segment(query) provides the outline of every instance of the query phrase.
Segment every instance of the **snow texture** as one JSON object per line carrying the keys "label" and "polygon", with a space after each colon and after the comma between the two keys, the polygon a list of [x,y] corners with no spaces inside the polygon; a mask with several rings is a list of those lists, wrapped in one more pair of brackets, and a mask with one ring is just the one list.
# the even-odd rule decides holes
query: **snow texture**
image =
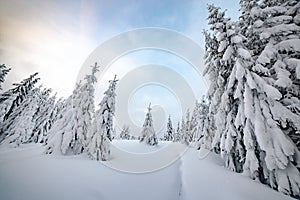
{"label": "snow texture", "polygon": [[[292,198],[279,193],[267,187],[238,174],[233,173],[224,169],[222,160],[215,154],[210,154],[204,159],[199,160],[195,149],[190,149],[181,159],[166,167],[150,173],[135,174],[118,171],[105,166],[100,163],[88,159],[84,154],[80,155],[64,157],[56,155],[52,156],[43,154],[43,148],[36,144],[20,145],[20,149],[0,148],[0,199],[7,199],[16,200],[21,199],[42,200],[60,200],[71,199],[75,200],[80,199],[92,200],[99,199],[108,200],[129,199],[160,200],[195,200],[200,198],[205,199],[242,200],[263,200],[267,199],[278,200],[292,200]],[[126,141],[131,143],[122,145],[134,146],[136,141]],[[112,155],[117,160],[123,158],[113,153]],[[152,160],[157,163],[159,159]],[[132,162],[140,162],[136,160]]]}

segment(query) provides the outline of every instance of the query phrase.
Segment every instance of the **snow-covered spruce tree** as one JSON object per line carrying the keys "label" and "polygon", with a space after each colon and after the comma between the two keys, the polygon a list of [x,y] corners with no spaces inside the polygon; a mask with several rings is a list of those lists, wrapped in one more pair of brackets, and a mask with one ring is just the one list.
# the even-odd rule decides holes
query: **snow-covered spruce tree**
{"label": "snow-covered spruce tree", "polygon": [[5,77],[9,72],[11,69],[12,68],[7,68],[5,64],[1,64],[3,65],[0,65],[0,90],[2,90],[2,87],[1,87],[5,79]]}
{"label": "snow-covered spruce tree", "polygon": [[184,138],[185,138],[184,134],[185,136],[186,126],[185,121],[183,116],[182,119],[180,128],[178,136],[179,134],[179,141],[182,143],[184,143]]}
{"label": "snow-covered spruce tree", "polygon": [[105,95],[99,105],[100,107],[100,109],[96,112],[98,113],[96,117],[100,124],[103,122],[104,123],[103,119],[104,120],[107,127],[105,131],[106,131],[106,135],[109,140],[112,141],[112,137],[114,129],[113,128],[113,118],[115,111],[115,95],[116,97],[115,91],[117,82],[116,75],[115,75],[114,79],[109,81],[109,86],[108,90],[104,93]]}
{"label": "snow-covered spruce tree", "polygon": [[208,17],[208,23],[210,26],[210,30],[213,32],[212,36],[208,31],[204,31],[206,43],[205,46],[205,64],[206,66],[203,74],[209,76],[210,84],[207,96],[209,101],[209,112],[208,116],[211,124],[211,134],[214,134],[214,138],[212,142],[212,146],[216,152],[219,152],[219,147],[222,130],[215,128],[222,126],[226,122],[223,120],[215,121],[216,116],[220,116],[216,118],[221,119],[225,111],[219,108],[222,100],[222,96],[225,90],[226,82],[231,72],[233,70],[224,64],[223,58],[229,55],[231,50],[225,51],[226,46],[228,42],[225,37],[219,38],[220,36],[224,36],[224,34],[230,34],[230,32],[227,33],[225,29],[226,28],[226,24],[230,19],[224,17],[226,12],[221,12],[219,7],[213,5],[208,5],[209,16]]}
{"label": "snow-covered spruce tree", "polygon": [[287,116],[293,116],[291,120],[295,124],[299,123],[299,116],[289,112],[280,101],[282,96],[279,91],[256,73],[252,71],[253,61],[250,53],[244,44],[243,37],[239,35],[234,23],[228,20],[225,27],[227,29],[225,34],[220,33],[218,37],[220,41],[225,37],[228,42],[224,47],[226,54],[222,59],[227,67],[232,70],[226,82],[226,89],[223,94],[220,109],[224,111],[223,115],[216,116],[216,121],[220,120],[225,122],[217,125],[217,129],[221,130],[221,136],[220,145],[222,158],[225,158],[226,166],[233,171],[242,172],[265,183],[266,183],[284,193],[295,196],[299,194],[300,178],[298,169],[300,158],[299,151],[290,139],[278,125],[277,120],[279,116],[287,119]]}
{"label": "snow-covered spruce tree", "polygon": [[92,71],[91,75],[86,75],[84,85],[81,81],[77,83],[72,95],[66,100],[61,104],[63,105],[60,112],[55,109],[56,114],[58,112],[58,117],[52,116],[55,118],[55,122],[52,126],[49,132],[49,136],[46,147],[46,153],[50,154],[54,152],[56,153],[69,154],[80,154],[86,149],[92,133],[92,120],[94,117],[94,86],[93,86],[96,81],[95,73],[99,70],[96,62],[95,66],[92,66]]}
{"label": "snow-covered spruce tree", "polygon": [[111,136],[113,132],[113,118],[115,111],[115,96],[116,96],[115,92],[117,80],[115,75],[114,79],[109,81],[109,88],[105,91],[104,96],[102,100],[99,105],[101,107],[97,110],[95,120],[93,124],[93,134],[90,142],[88,148],[88,152],[92,159],[100,160],[104,161],[109,159],[110,153],[110,146]]}
{"label": "snow-covered spruce tree", "polygon": [[75,124],[76,122],[74,115],[75,106],[74,105],[74,97],[77,97],[80,92],[82,88],[82,83],[81,81],[77,83],[76,82],[76,86],[71,96],[67,99],[61,102],[58,102],[58,105],[55,107],[58,107],[60,111],[56,111],[57,113],[55,122],[52,126],[48,133],[46,148],[46,153],[49,154],[55,153],[53,154],[77,154],[81,153],[76,146],[79,142],[78,138],[75,137],[75,127],[78,127],[78,124]]}
{"label": "snow-covered spruce tree", "polygon": [[208,116],[209,108],[206,100],[204,96],[203,96],[201,100],[197,105],[198,108],[197,109],[198,114],[197,115],[197,120],[198,122],[196,127],[195,125],[194,136],[194,140],[197,144],[197,148],[204,148],[208,150],[212,149],[211,148],[212,135],[210,131],[210,122]]}
{"label": "snow-covered spruce tree", "polygon": [[228,20],[223,30],[218,36],[220,41],[226,41],[226,44],[223,46],[225,53],[222,59],[226,67],[232,70],[230,75],[226,81],[227,85],[222,97],[222,101],[219,109],[222,110],[222,114],[217,116],[216,117],[217,130],[221,131],[221,138],[220,142],[221,156],[225,159],[226,167],[233,171],[242,173],[245,155],[245,150],[243,142],[243,134],[244,108],[243,104],[244,98],[242,94],[244,85],[243,84],[244,79],[243,74],[244,68],[249,67],[251,58],[250,54],[244,47],[242,43],[244,38],[236,32],[238,32],[235,27],[235,23],[230,20]]}
{"label": "snow-covered spruce tree", "polygon": [[174,133],[173,142],[179,142],[180,140],[180,123],[178,122],[176,131]]}
{"label": "snow-covered spruce tree", "polygon": [[[276,89],[269,85],[260,77],[254,73],[248,73],[246,69],[247,84],[245,84],[244,94],[245,100],[245,115],[243,118],[245,119],[244,128],[244,142],[246,150],[245,165],[244,163],[243,169],[244,173],[248,174],[253,178],[258,177],[262,182],[267,183],[272,187],[286,194],[294,196],[299,195],[300,179],[299,168],[298,168],[300,161],[300,153],[295,145],[280,127],[276,121],[279,116],[284,117],[288,116],[290,111],[283,106],[278,100],[281,98],[281,94]],[[298,116],[294,116],[295,119],[300,117]],[[298,120],[298,126],[300,125]]]}
{"label": "snow-covered spruce tree", "polygon": [[174,132],[172,123],[171,118],[171,117],[169,114],[167,125],[167,131],[165,135],[164,136],[164,140],[167,141],[172,141],[174,137]]}
{"label": "snow-covered spruce tree", "polygon": [[[272,1],[272,3],[263,0],[259,8],[253,10],[252,15],[258,19],[255,23],[256,25],[254,30],[259,34],[259,40],[263,42],[263,46],[258,53],[256,64],[253,68],[254,71],[261,74],[268,83],[278,89],[282,95],[280,102],[293,113],[299,116],[300,114],[300,71],[299,67],[300,59],[300,18],[299,9],[300,5],[299,1],[290,0],[286,1]],[[300,149],[300,145],[299,141],[300,135],[300,127],[297,127],[292,121],[292,116],[287,116],[283,118],[279,117],[277,120],[282,130],[298,145],[298,149]]]}
{"label": "snow-covered spruce tree", "polygon": [[[215,35],[211,35],[208,31],[204,31],[203,33],[205,37],[205,53],[204,57],[205,61],[205,68],[203,72],[203,76],[208,76],[210,82],[207,94],[208,104],[208,112],[207,117],[210,124],[210,132],[212,139],[216,133],[217,128],[215,122],[215,116],[218,111],[218,107],[221,101],[221,96],[224,89],[225,84],[224,83],[224,79],[221,72],[221,55],[218,51],[218,42]],[[214,145],[212,140],[210,144],[206,143],[208,146],[215,147],[213,150],[219,154],[219,145]],[[215,141],[216,144],[220,141]]]}
{"label": "snow-covered spruce tree", "polygon": [[184,144],[189,145],[193,138],[191,130],[191,125],[190,112],[188,109],[186,115],[186,120],[184,125],[185,125],[183,130],[182,141]]}
{"label": "snow-covered spruce tree", "polygon": [[120,134],[120,139],[126,140],[130,140],[131,139],[129,130],[129,126],[128,125],[124,125]]}
{"label": "snow-covered spruce tree", "polygon": [[[30,77],[20,82],[22,83],[14,83],[13,86],[15,87],[5,92],[0,94],[0,121],[2,122],[5,120],[7,120],[17,106],[19,106],[26,98],[29,92],[34,88],[36,83],[38,82],[39,78],[35,77],[39,74],[37,73],[32,74],[34,75],[30,75]],[[1,143],[1,138],[0,141]]]}
{"label": "snow-covered spruce tree", "polygon": [[2,126],[4,127],[2,135],[6,137],[2,140],[1,145],[11,144],[15,147],[21,145],[19,144],[28,143],[32,134],[32,132],[35,126],[35,123],[34,116],[38,109],[38,98],[37,93],[39,92],[39,88],[35,88],[34,90],[29,91],[26,98],[14,111],[9,117],[9,119],[3,122]]}
{"label": "snow-covered spruce tree", "polygon": [[195,106],[193,110],[191,118],[190,127],[192,137],[192,141],[193,143],[199,139],[197,138],[201,137],[197,134],[200,133],[196,130],[198,130],[200,125],[200,122],[199,117],[200,119],[199,113],[200,115],[199,108],[200,106],[198,101],[196,101]]}
{"label": "snow-covered spruce tree", "polygon": [[40,79],[36,77],[37,73],[36,73],[32,75],[27,79],[23,80],[21,83],[17,84],[13,84],[15,87],[5,92],[0,94],[0,144],[7,135],[9,127],[13,122],[16,115],[12,115],[14,111],[19,107],[17,106],[21,106],[23,102],[29,95],[29,93],[33,91],[35,87],[36,82]]}
{"label": "snow-covered spruce tree", "polygon": [[55,119],[53,115],[54,115],[54,111],[56,95],[51,97],[50,96],[51,89],[43,89],[45,90],[41,91],[37,94],[38,96],[38,110],[35,114],[34,116],[35,126],[30,139],[29,138],[29,142],[41,143],[45,142],[47,137],[47,133],[50,129]]}
{"label": "snow-covered spruce tree", "polygon": [[72,132],[74,124],[73,116],[72,99],[72,95],[65,100],[57,102],[55,108],[59,108],[57,114],[55,122],[53,124],[47,134],[46,147],[46,153],[49,154],[71,154],[74,152],[71,150]]}
{"label": "snow-covered spruce tree", "polygon": [[94,118],[95,113],[94,96],[94,85],[97,81],[95,74],[99,71],[99,67],[96,62],[92,69],[92,73],[85,76],[85,83],[81,85],[77,91],[73,96],[73,110],[74,114],[73,116],[74,120],[72,145],[73,150],[75,154],[79,154],[83,152],[87,147],[89,141],[90,141],[92,133],[92,121]]}
{"label": "snow-covered spruce tree", "polygon": [[[212,51],[206,59],[210,60],[210,62],[215,63],[217,59],[217,63],[221,64],[222,66],[208,64],[207,67],[219,69],[220,71],[217,77],[213,76],[209,76],[211,83],[218,82],[220,83],[218,88],[210,88],[215,90],[213,97],[209,91],[208,98],[210,102],[209,115],[209,120],[212,124],[214,131],[210,131],[214,134],[212,141],[212,144],[206,144],[206,146],[210,146],[217,151],[222,150],[221,155],[225,158],[227,167],[231,170],[241,172],[242,168],[242,163],[239,162],[243,155],[243,149],[241,145],[242,139],[241,135],[239,135],[232,124],[234,120],[237,110],[231,109],[231,105],[235,104],[234,100],[230,94],[229,96],[228,84],[235,63],[233,53],[235,50],[232,44],[236,38],[231,36],[236,35],[235,24],[228,18],[224,18],[224,12],[222,12],[216,7],[212,5],[208,5],[209,15],[209,23],[211,26],[211,30],[214,32],[217,42],[208,38],[207,41],[212,43],[205,48],[209,51],[208,52]],[[228,142],[228,149],[225,149],[223,141],[225,137]],[[218,56],[212,56],[216,53],[215,49],[217,49]],[[216,43],[218,47],[214,47]],[[226,151],[230,148],[230,152]],[[215,70],[211,69],[212,73]],[[215,16],[212,19],[211,16]]]}
{"label": "snow-covered spruce tree", "polygon": [[[43,144],[47,144],[48,139],[53,135],[50,134],[50,130],[51,130],[53,126],[56,122],[58,120],[62,117],[62,111],[65,105],[64,106],[65,99],[61,98],[54,102],[54,105],[51,113],[49,117],[50,125],[49,130],[46,130],[44,139]],[[50,98],[50,101],[54,100],[56,97],[56,95]]]}
{"label": "snow-covered spruce tree", "polygon": [[198,143],[199,139],[203,137],[204,126],[210,127],[209,126],[211,125],[207,124],[204,124],[208,122],[208,103],[206,102],[206,98],[204,95],[199,103],[197,100],[192,114],[190,125],[191,134],[193,138],[192,141],[196,143]]}
{"label": "snow-covered spruce tree", "polygon": [[140,142],[144,142],[149,145],[156,145],[158,144],[158,140],[153,126],[152,114],[151,113],[151,104],[150,102],[148,109],[148,111],[146,115],[145,122],[144,120],[143,128],[141,133]]}

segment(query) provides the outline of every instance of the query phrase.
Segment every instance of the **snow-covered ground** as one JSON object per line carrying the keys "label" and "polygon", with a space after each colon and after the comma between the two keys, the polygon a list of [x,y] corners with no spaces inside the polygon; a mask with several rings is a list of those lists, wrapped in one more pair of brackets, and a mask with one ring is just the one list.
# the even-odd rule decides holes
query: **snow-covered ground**
{"label": "snow-covered ground", "polygon": [[[170,155],[172,162],[168,165],[164,165],[166,161],[166,155],[172,151],[179,153],[185,152],[183,146],[164,143],[157,147],[150,147],[136,141],[115,141],[116,147],[112,148],[112,160],[108,161],[105,165],[89,159],[86,155],[74,156],[62,156],[44,155],[42,146],[36,145],[24,145],[19,148],[0,148],[0,199],[3,200],[51,200],[81,199],[88,200],[141,200],[198,200],[202,199],[243,200],[264,200],[268,199],[275,200],[281,200],[292,199],[265,186],[239,174],[234,173],[227,170],[223,167],[223,163],[219,156],[211,153],[204,159],[199,159],[196,151],[192,148],[186,151],[179,159],[175,160],[175,153]],[[140,173],[124,172],[134,170],[133,165],[138,169],[145,169],[149,172]],[[107,166],[117,166],[115,170]],[[122,151],[121,149],[127,150],[128,152]],[[144,161],[142,157],[147,157]],[[147,162],[157,162],[155,164]],[[149,165],[149,169],[144,167]],[[126,168],[120,171],[122,167]],[[154,168],[160,166],[162,168]]]}

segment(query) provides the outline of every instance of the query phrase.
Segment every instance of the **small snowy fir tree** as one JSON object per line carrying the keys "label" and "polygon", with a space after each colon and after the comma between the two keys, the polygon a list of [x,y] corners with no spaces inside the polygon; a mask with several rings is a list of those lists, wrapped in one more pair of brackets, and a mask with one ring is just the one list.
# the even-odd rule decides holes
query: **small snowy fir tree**
{"label": "small snowy fir tree", "polygon": [[156,145],[158,144],[158,140],[153,126],[152,114],[151,113],[151,104],[150,102],[148,109],[148,111],[146,115],[145,122],[144,120],[143,128],[141,133],[140,142],[144,142],[149,145]]}
{"label": "small snowy fir tree", "polygon": [[180,122],[178,122],[176,131],[175,131],[173,139],[173,142],[179,142],[180,140]]}
{"label": "small snowy fir tree", "polygon": [[188,109],[186,115],[186,120],[184,124],[184,126],[182,130],[182,143],[187,144],[185,145],[189,145],[191,142],[193,138],[191,129],[191,125],[190,112]]}
{"label": "small snowy fir tree", "polygon": [[167,141],[173,141],[174,135],[173,125],[172,124],[171,117],[169,114],[167,125],[167,131],[165,135],[164,136],[164,140]]}
{"label": "small snowy fir tree", "polygon": [[124,140],[128,140],[131,139],[129,130],[129,126],[128,125],[124,125],[120,134],[120,139]]}
{"label": "small snowy fir tree", "polygon": [[201,125],[199,129],[197,130],[201,133],[197,134],[201,137],[198,138],[198,149],[200,148],[204,148],[208,150],[209,150],[211,149],[212,137],[213,134],[211,132],[211,122],[209,116],[208,118],[209,108],[207,102],[204,100],[201,101],[199,110],[200,114],[200,119]]}
{"label": "small snowy fir tree", "polygon": [[5,77],[9,72],[11,69],[12,68],[7,68],[5,64],[1,64],[3,65],[0,65],[0,90],[2,90],[2,87],[1,87],[5,79]]}
{"label": "small snowy fir tree", "polygon": [[115,92],[117,80],[115,75],[114,79],[109,81],[109,87],[106,91],[102,100],[99,105],[101,107],[97,111],[95,120],[93,124],[93,129],[94,129],[92,137],[88,148],[88,152],[92,159],[100,160],[105,161],[109,159],[110,153],[110,144],[111,138],[113,131],[113,119],[115,111],[115,96],[116,96]]}
{"label": "small snowy fir tree", "polygon": [[184,137],[186,129],[186,126],[185,121],[183,116],[182,118],[181,125],[179,131],[179,141],[182,143],[184,143],[184,141],[185,135]]}

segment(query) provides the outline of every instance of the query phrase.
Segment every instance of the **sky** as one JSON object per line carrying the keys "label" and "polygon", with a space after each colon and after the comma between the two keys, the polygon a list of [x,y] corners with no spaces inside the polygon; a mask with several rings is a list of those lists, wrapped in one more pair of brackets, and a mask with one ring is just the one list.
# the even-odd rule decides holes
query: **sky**
{"label": "sky", "polygon": [[[12,68],[4,85],[4,89],[10,88],[12,83],[18,82],[35,72],[39,72],[40,82],[45,87],[51,88],[61,96],[66,97],[71,94],[83,64],[92,52],[100,45],[106,41],[125,32],[150,27],[161,28],[176,32],[192,40],[200,47],[204,47],[204,38],[201,31],[208,28],[206,20],[207,15],[206,6],[209,2],[227,10],[227,15],[234,19],[238,19],[238,0],[131,0],[84,0],[78,1],[74,0],[47,0],[43,1],[35,0],[1,0],[0,5],[0,62]],[[123,55],[111,63],[109,67],[99,79],[96,91],[96,103],[100,101],[104,91],[108,85],[107,81],[117,74],[120,84],[131,85],[131,90],[127,90],[129,99],[123,99],[125,103],[121,110],[126,111],[133,125],[141,126],[149,101],[153,102],[153,113],[158,129],[165,124],[167,116],[171,114],[175,122],[179,120],[185,110],[184,101],[188,99],[182,100],[183,85],[187,84],[197,100],[206,93],[207,87],[205,78],[201,76],[201,71],[171,52],[155,49],[139,49]],[[159,83],[157,77],[162,76],[167,80],[176,77],[177,83],[173,85],[169,82]],[[146,82],[140,80],[144,72],[152,73],[153,80]],[[160,71],[150,70],[149,64],[156,66],[162,66]],[[120,46],[111,46],[108,52],[117,50]],[[101,59],[105,59],[106,51],[98,58],[101,65]],[[162,43],[168,40],[167,36],[158,42]],[[144,71],[138,70],[142,66]],[[145,38],[146,42],[151,38]],[[121,119],[120,125],[124,123]]]}

